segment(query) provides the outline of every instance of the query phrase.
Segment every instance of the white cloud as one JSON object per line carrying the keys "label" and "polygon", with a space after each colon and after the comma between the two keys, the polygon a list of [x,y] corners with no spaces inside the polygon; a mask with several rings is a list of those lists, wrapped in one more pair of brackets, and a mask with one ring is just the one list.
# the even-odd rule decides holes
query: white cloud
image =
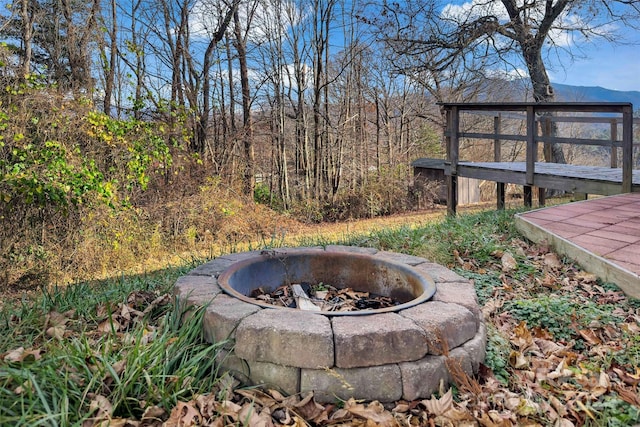
{"label": "white cloud", "polygon": [[478,18],[484,16],[491,15],[495,16],[502,21],[508,19],[508,15],[502,4],[496,1],[487,2],[486,0],[471,0],[473,1],[460,4],[447,4],[443,9],[440,17],[460,23]]}
{"label": "white cloud", "polygon": [[[282,26],[281,31],[287,31],[288,26],[293,23],[288,22],[286,17],[298,15],[295,13],[296,5],[290,1],[284,0],[280,2],[268,1],[253,1],[241,2],[238,11],[240,24],[244,26],[242,33],[246,32],[246,27],[249,26],[248,41],[257,44],[269,39],[278,25]],[[189,16],[189,26],[192,37],[207,38],[217,31],[228,8],[225,1],[220,0],[196,0]],[[295,12],[287,12],[291,9]]]}
{"label": "white cloud", "polygon": [[499,69],[487,69],[483,70],[484,75],[489,78],[493,78],[511,81],[519,80],[525,78],[529,77],[527,70],[520,68],[516,68],[511,70]]}
{"label": "white cloud", "polygon": [[[616,31],[612,25],[603,24],[595,25],[591,22],[587,22],[578,14],[564,11],[555,21],[548,35],[549,42],[557,47],[569,48],[585,40],[585,28],[589,29],[588,33],[594,37],[608,37]],[[441,17],[459,24],[477,19],[484,16],[495,16],[501,24],[508,22],[509,18],[507,11],[501,1],[472,0],[459,4],[448,3],[442,10]],[[539,1],[534,3],[534,7],[530,9],[527,18],[527,22],[533,29],[534,34],[544,17],[545,11],[545,2]],[[518,0],[518,6],[522,6],[526,0]]]}

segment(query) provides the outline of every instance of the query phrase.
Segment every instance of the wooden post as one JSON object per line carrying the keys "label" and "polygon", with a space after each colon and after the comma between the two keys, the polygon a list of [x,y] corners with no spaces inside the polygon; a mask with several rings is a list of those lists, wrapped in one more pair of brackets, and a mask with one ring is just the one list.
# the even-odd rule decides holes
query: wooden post
{"label": "wooden post", "polygon": [[459,131],[459,110],[457,106],[452,106],[447,112],[447,127],[448,131],[446,139],[447,151],[447,159],[449,171],[447,175],[447,187],[448,191],[447,206],[448,215],[455,216],[457,209],[457,171],[459,152],[459,141],[458,137]]}
{"label": "wooden post", "polygon": [[[552,134],[552,116],[546,115],[544,119],[544,124],[543,135],[548,136],[556,136]],[[549,142],[545,142],[543,145],[543,155],[546,162],[548,159],[552,159],[552,144]],[[545,206],[546,202],[546,188],[538,188],[538,202],[539,206]],[[537,144],[536,146],[536,152],[537,150]]]}
{"label": "wooden post", "polygon": [[544,188],[538,188],[538,203],[540,207],[541,207],[545,206],[546,202],[546,189]]}
{"label": "wooden post", "polygon": [[523,188],[524,206],[528,208],[532,208],[532,186],[524,186]]}
{"label": "wooden post", "polygon": [[458,192],[457,190],[458,180],[456,175],[447,175],[447,192],[448,190],[447,198],[448,202],[447,211],[448,216],[456,216],[457,210],[457,202]]}
{"label": "wooden post", "polygon": [[[552,134],[552,121],[550,116],[545,116],[544,121],[544,130],[543,135],[548,136],[556,136]],[[547,158],[548,159],[552,159],[552,144],[549,142],[545,142],[543,146],[545,162]]]}
{"label": "wooden post", "polygon": [[505,183],[501,182],[497,182],[496,184],[497,198],[497,209],[500,210],[504,210],[505,208],[506,191],[505,190]]}
{"label": "wooden post", "polygon": [[633,113],[631,105],[623,107],[622,138],[622,154],[623,158],[622,173],[622,192],[629,193],[632,191],[632,175],[633,139]]}
{"label": "wooden post", "polygon": [[[494,116],[494,142],[493,140],[494,148],[494,162],[501,162],[501,145],[500,140],[498,136],[501,130],[501,115],[499,114],[496,116]],[[504,210],[505,206],[505,183],[501,182],[497,182],[496,185],[497,209],[500,210]]]}
{"label": "wooden post", "polygon": [[501,115],[499,114],[496,116],[494,116],[494,142],[493,140],[494,148],[494,162],[501,162],[501,145],[500,140],[498,137],[500,133],[501,127]]}
{"label": "wooden post", "polygon": [[527,208],[532,206],[532,187],[534,183],[535,164],[537,156],[536,129],[535,111],[534,106],[530,105],[526,107],[527,132],[526,137],[526,175],[525,180],[526,184],[523,189],[524,195],[524,204]]}
{"label": "wooden post", "polygon": [[610,129],[611,151],[611,168],[618,168],[618,150],[616,145],[617,137],[617,119],[612,119],[610,123]]}

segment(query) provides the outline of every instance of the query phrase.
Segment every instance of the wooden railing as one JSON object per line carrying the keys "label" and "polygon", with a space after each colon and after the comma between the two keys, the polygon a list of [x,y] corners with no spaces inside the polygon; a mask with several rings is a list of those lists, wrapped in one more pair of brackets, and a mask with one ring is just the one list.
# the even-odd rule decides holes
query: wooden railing
{"label": "wooden railing", "polygon": [[[501,141],[526,141],[525,159],[526,163],[526,176],[524,190],[525,204],[531,205],[531,190],[534,183],[535,164],[538,160],[538,144],[543,142],[545,150],[551,150],[551,144],[573,144],[611,147],[611,167],[618,167],[617,149],[622,148],[622,192],[631,192],[632,186],[633,151],[633,107],[631,103],[442,103],[447,117],[447,127],[445,133],[447,153],[446,167],[449,214],[455,214],[456,193],[461,138],[494,140],[494,161],[501,161]],[[555,122],[610,123],[611,136],[609,140],[585,138],[570,138],[554,135],[552,129]],[[460,130],[461,115],[464,112],[495,115],[493,133],[473,132],[464,132]],[[499,115],[504,113],[517,114],[526,121],[526,133],[522,134],[501,134]],[[544,205],[544,189],[540,189],[539,197]],[[618,127],[621,122],[622,137],[618,140]],[[595,116],[570,116],[570,114],[586,114]],[[504,186],[498,185],[498,192],[504,192]]]}

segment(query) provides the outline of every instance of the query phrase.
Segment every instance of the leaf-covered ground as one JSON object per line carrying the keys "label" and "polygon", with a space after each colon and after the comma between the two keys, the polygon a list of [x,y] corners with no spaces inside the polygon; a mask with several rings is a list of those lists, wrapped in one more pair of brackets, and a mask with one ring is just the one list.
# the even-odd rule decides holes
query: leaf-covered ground
{"label": "leaf-covered ground", "polygon": [[286,397],[274,390],[244,387],[218,371],[212,361],[217,347],[203,344],[199,336],[199,311],[184,320],[182,311],[167,293],[178,272],[152,284],[145,277],[136,282],[115,284],[107,296],[89,288],[48,294],[36,303],[22,302],[18,308],[3,312],[0,345],[0,425],[165,426],[451,426],[566,426],[599,425],[618,426],[640,424],[640,302],[628,298],[612,285],[603,284],[545,246],[528,243],[514,231],[510,213],[480,213],[432,225],[378,232],[341,242],[376,247],[428,257],[449,266],[474,282],[489,332],[487,357],[477,377],[470,377],[451,366],[456,385],[425,400],[384,404],[354,400],[317,404],[312,395]]}

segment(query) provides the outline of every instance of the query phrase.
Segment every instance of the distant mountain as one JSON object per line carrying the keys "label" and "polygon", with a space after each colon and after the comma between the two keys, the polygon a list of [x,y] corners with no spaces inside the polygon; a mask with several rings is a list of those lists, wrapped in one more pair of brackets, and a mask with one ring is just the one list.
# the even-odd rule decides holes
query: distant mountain
{"label": "distant mountain", "polygon": [[617,91],[596,86],[592,87],[588,86],[574,86],[555,83],[551,83],[556,93],[556,97],[557,101],[574,102],[632,102],[634,110],[640,109],[640,91]]}

